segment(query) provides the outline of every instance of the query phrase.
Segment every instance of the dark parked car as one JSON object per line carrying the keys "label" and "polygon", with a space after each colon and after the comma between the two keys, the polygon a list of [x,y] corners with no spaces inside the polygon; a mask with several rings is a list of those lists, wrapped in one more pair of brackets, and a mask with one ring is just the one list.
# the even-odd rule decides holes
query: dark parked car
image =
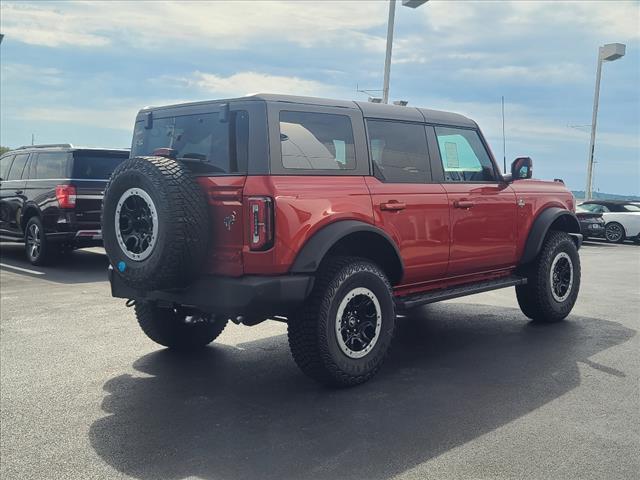
{"label": "dark parked car", "polygon": [[128,150],[81,148],[66,144],[23,146],[0,156],[0,240],[24,242],[28,259],[36,266],[43,263],[56,253],[76,248],[101,245],[101,204],[106,183],[114,169],[130,155]]}
{"label": "dark parked car", "polygon": [[576,209],[576,215],[579,221],[582,235],[585,240],[590,237],[604,238],[605,234],[605,222],[602,213],[595,213],[579,205]]}

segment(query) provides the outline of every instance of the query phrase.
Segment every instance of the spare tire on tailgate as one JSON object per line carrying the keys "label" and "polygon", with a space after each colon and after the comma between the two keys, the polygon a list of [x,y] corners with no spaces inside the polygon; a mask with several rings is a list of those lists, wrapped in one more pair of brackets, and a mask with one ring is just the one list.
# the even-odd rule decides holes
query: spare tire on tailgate
{"label": "spare tire on tailgate", "polygon": [[126,284],[134,288],[145,290],[183,287],[190,283],[203,265],[209,240],[210,225],[207,204],[202,190],[185,166],[173,159],[161,157],[136,157],[125,161],[115,169],[105,190],[102,215],[102,231],[105,250],[114,269]]}

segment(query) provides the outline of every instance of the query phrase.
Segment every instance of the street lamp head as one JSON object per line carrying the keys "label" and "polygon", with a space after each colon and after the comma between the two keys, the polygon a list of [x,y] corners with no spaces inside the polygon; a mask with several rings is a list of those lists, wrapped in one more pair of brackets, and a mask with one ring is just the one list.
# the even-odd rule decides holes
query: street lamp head
{"label": "street lamp head", "polygon": [[603,61],[613,61],[619,59],[625,55],[626,47],[624,44],[618,43],[611,43],[600,47],[600,56]]}
{"label": "street lamp head", "polygon": [[412,8],[416,8],[422,5],[428,1],[429,0],[402,0],[402,5],[408,7]]}

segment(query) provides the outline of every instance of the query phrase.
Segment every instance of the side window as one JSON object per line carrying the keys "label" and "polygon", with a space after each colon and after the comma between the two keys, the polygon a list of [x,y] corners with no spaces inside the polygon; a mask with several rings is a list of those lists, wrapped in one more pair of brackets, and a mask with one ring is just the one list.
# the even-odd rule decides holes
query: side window
{"label": "side window", "polygon": [[328,170],[352,170],[356,168],[354,137],[350,118],[345,115],[287,111],[280,111],[280,136],[283,167],[287,169]]}
{"label": "side window", "polygon": [[435,127],[444,173],[445,182],[469,182],[496,181],[497,177],[492,163],[489,156],[476,131],[472,130],[448,127]]}
{"label": "side window", "polygon": [[372,120],[367,120],[367,124],[369,139],[369,147],[374,166],[374,173],[380,180],[390,183],[424,183],[432,179],[428,165],[427,141],[424,126],[419,124]]}
{"label": "side window", "polygon": [[39,153],[35,162],[35,173],[33,168],[31,167],[30,178],[43,179],[62,179],[68,177],[67,168],[69,154],[62,152],[52,152],[50,153]]}
{"label": "side window", "polygon": [[[12,165],[8,173],[7,180],[18,180],[23,178],[23,171],[29,157],[28,153],[24,154],[20,154],[16,155]],[[26,174],[24,177],[26,178]]]}
{"label": "side window", "polygon": [[8,155],[0,159],[0,180],[7,180],[7,175],[12,162],[15,156],[16,155]]}

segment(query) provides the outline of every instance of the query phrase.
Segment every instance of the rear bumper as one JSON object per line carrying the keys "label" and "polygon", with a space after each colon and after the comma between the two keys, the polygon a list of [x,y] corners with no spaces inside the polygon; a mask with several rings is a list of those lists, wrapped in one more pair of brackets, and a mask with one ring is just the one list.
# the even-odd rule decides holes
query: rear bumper
{"label": "rear bumper", "polygon": [[581,232],[583,236],[588,237],[604,237],[605,232],[605,228],[604,224],[592,223],[581,223]]}
{"label": "rear bumper", "polygon": [[46,234],[48,240],[73,244],[78,247],[89,246],[102,246],[102,234],[100,229],[91,229],[89,230],[81,230],[66,232],[51,232]]}
{"label": "rear bumper", "polygon": [[203,311],[232,316],[243,315],[274,315],[285,314],[301,304],[308,296],[313,286],[314,277],[310,275],[249,276],[235,278],[206,275],[201,277],[187,288],[168,290],[139,290],[126,285],[110,265],[108,275],[111,286],[112,296],[120,298],[154,301],[194,307]]}

